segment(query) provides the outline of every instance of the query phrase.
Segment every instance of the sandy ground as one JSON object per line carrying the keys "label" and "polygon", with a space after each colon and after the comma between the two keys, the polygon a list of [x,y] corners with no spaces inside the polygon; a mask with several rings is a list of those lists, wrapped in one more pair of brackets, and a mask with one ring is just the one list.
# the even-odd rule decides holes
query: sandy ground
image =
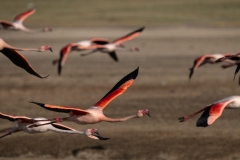
{"label": "sandy ground", "polygon": [[[240,137],[239,110],[224,110],[222,117],[216,121],[213,125],[206,128],[195,128],[197,117],[184,123],[179,123],[177,119],[182,116],[192,113],[217,100],[240,93],[237,81],[232,81],[235,67],[224,70],[220,68],[220,64],[202,66],[193,76],[191,82],[188,81],[189,69],[192,65],[194,58],[205,53],[224,53],[228,52],[235,53],[239,52],[240,29],[232,28],[223,29],[213,28],[189,28],[185,27],[175,28],[148,28],[138,37],[134,40],[126,43],[126,47],[137,46],[142,50],[138,53],[118,52],[120,62],[116,63],[106,55],[99,53],[86,57],[80,57],[78,52],[72,52],[68,58],[61,77],[57,76],[57,68],[51,64],[52,60],[58,58],[59,50],[67,43],[95,37],[105,37],[113,40],[135,29],[136,28],[74,28],[70,29],[64,28],[57,28],[54,32],[47,34],[28,34],[20,32],[12,32],[0,31],[0,37],[12,45],[22,47],[36,47],[47,44],[52,46],[54,52],[37,53],[21,52],[41,75],[50,75],[49,79],[39,79],[28,74],[21,69],[15,66],[4,56],[0,54],[0,90],[1,112],[9,114],[22,115],[33,117],[47,117],[66,116],[66,114],[48,111],[29,103],[32,100],[50,104],[74,106],[85,109],[91,106],[104,96],[120,79],[138,67],[140,67],[139,74],[132,86],[122,95],[118,97],[108,105],[104,111],[108,117],[122,117],[134,114],[137,110],[146,108],[150,110],[152,118],[145,117],[115,124],[102,122],[98,124],[81,126],[70,122],[63,123],[80,130],[84,130],[88,128],[98,128],[102,136],[112,138],[107,141],[100,141],[89,139],[83,136],[60,134],[50,132],[42,134],[31,135],[24,133],[15,134],[1,139],[0,148],[0,159],[84,159],[130,159],[191,160],[195,159],[202,160],[236,160],[240,159],[239,147],[240,143]],[[1,129],[15,125],[5,120],[0,120]]]}

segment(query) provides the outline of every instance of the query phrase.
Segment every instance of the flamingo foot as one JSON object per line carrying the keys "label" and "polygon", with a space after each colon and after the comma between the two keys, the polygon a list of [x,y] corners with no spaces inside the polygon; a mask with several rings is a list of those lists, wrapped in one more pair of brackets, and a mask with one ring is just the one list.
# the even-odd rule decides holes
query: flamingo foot
{"label": "flamingo foot", "polygon": [[184,116],[186,117],[182,117],[178,118],[179,122],[184,122],[188,120],[190,118],[188,117]]}

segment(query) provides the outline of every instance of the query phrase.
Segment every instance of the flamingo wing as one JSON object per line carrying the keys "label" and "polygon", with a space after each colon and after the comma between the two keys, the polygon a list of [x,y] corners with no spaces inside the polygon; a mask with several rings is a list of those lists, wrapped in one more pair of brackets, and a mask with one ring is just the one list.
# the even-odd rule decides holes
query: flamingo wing
{"label": "flamingo wing", "polygon": [[76,130],[67,126],[57,123],[52,123],[51,125],[56,128],[63,130],[67,130],[76,131]]}
{"label": "flamingo wing", "polygon": [[11,49],[5,48],[0,51],[1,52],[7,57],[17,66],[22,68],[30,74],[31,74],[37,77],[41,78],[45,78],[48,76],[43,77],[41,76],[37,73],[26,59],[25,57],[24,57],[16,51]]}
{"label": "flamingo wing", "polygon": [[103,38],[93,38],[89,41],[91,41],[91,43],[95,44],[104,45],[109,43],[111,42],[107,39]]}
{"label": "flamingo wing", "polygon": [[62,67],[63,67],[70,52],[72,48],[72,46],[73,45],[69,44],[68,45],[61,49],[60,54],[60,56],[58,66],[58,74],[61,75],[61,73]]}
{"label": "flamingo wing", "polygon": [[118,82],[104,97],[93,106],[96,106],[101,107],[103,109],[115,98],[120,95],[126,91],[128,87],[130,87],[136,78],[138,74],[139,66],[137,69],[127,75]]}
{"label": "flamingo wing", "polygon": [[227,101],[223,101],[218,103],[213,104],[206,109],[201,116],[197,121],[197,122],[196,126],[199,127],[206,127],[214,123],[216,119],[218,119],[222,114],[224,108],[228,105],[234,101],[232,100],[225,100]]}
{"label": "flamingo wing", "polygon": [[113,44],[114,42],[117,46],[118,45],[126,41],[131,40],[136,37],[143,31],[145,27],[142,27],[124,36],[113,41]]}
{"label": "flamingo wing", "polygon": [[0,112],[0,118],[8,120],[13,122],[17,120],[20,120],[26,122],[31,122],[31,123],[35,121],[31,118],[23,116],[15,116],[4,114]]}
{"label": "flamingo wing", "polygon": [[64,106],[57,106],[49,104],[45,104],[32,101],[30,103],[36,104],[37,105],[48,110],[49,110],[57,112],[70,113],[74,113],[74,115],[85,115],[90,113],[87,111],[72,107]]}
{"label": "flamingo wing", "polygon": [[234,79],[232,80],[234,80],[236,76],[240,69],[240,63],[236,65],[238,66],[237,67],[234,74]]}
{"label": "flamingo wing", "polygon": [[4,29],[6,29],[13,26],[12,22],[7,21],[3,20],[0,20],[0,23]]}
{"label": "flamingo wing", "polygon": [[115,51],[111,52],[108,53],[108,54],[113,60],[118,61],[118,58]]}
{"label": "flamingo wing", "polygon": [[22,22],[29,16],[33,14],[36,10],[37,9],[31,9],[18,15],[14,18],[14,21],[18,21]]}
{"label": "flamingo wing", "polygon": [[201,56],[195,59],[194,63],[192,67],[193,68],[190,68],[189,80],[190,80],[193,74],[200,66],[204,64],[204,60],[207,58],[210,58],[210,56],[206,55],[202,55],[204,56]]}

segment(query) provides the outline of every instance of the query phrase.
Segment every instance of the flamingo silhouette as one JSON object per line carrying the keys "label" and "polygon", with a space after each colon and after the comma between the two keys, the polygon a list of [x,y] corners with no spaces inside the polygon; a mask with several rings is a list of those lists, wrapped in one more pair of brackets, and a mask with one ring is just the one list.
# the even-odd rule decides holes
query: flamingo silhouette
{"label": "flamingo silhouette", "polygon": [[36,9],[31,9],[18,15],[14,18],[13,22],[8,21],[4,20],[0,20],[0,23],[3,29],[17,30],[21,30],[29,33],[46,32],[48,32],[52,31],[52,29],[48,27],[45,28],[41,30],[33,30],[26,28],[23,24],[23,22],[26,18],[34,13],[35,13]]}
{"label": "flamingo silhouette", "polygon": [[41,78],[45,78],[49,76],[42,77],[37,73],[26,59],[26,58],[16,51],[33,51],[42,52],[48,50],[50,50],[52,53],[52,48],[49,46],[40,46],[40,47],[36,49],[30,48],[20,48],[14,47],[8,44],[2,39],[0,37],[0,52],[4,54],[7,57],[17,66],[22,68],[29,73],[35,76]]}
{"label": "flamingo silhouette", "polygon": [[31,118],[24,116],[16,116],[4,114],[0,112],[0,118],[9,120],[10,121],[14,122],[16,121],[17,122],[17,126],[11,128],[6,130],[4,135],[0,136],[0,138],[3,138],[4,137],[20,131],[23,131],[30,134],[41,133],[48,132],[46,131],[51,131],[60,133],[77,134],[85,135],[90,138],[95,139],[102,140],[106,140],[110,138],[104,138],[100,136],[97,129],[88,129],[84,132],[75,130],[76,129],[71,128],[61,124],[55,123],[45,125],[36,127],[31,127],[31,125],[36,124],[43,124],[48,123],[48,121],[42,122],[38,121],[41,120],[46,120],[46,118]]}
{"label": "flamingo silhouette", "polygon": [[229,108],[233,109],[240,108],[240,96],[231,96],[213,103],[213,104],[208,105],[202,109],[194,113],[187,116],[181,117],[177,120],[179,120],[179,122],[184,122],[202,112],[204,113],[201,116],[197,121],[196,126],[199,127],[206,127],[214,123],[222,114],[223,110]]}
{"label": "flamingo silhouette", "polygon": [[[147,114],[150,118],[150,114],[148,110],[148,109],[139,110],[136,114],[122,118],[111,118],[107,117],[103,114],[103,110],[112,100],[126,91],[128,87],[130,87],[134,81],[138,74],[138,67],[137,69],[127,75],[118,82],[101,100],[89,108],[85,110],[77,108],[65,106],[58,106],[47,104],[39,103],[34,101],[30,102],[38,105],[48,110],[59,112],[69,113],[69,115],[71,116],[62,118],[58,117],[57,118],[49,119],[51,122],[45,124],[48,124],[65,121],[72,121],[78,124],[90,124],[97,123],[102,121],[111,122],[121,122],[134,118],[139,118]],[[35,127],[40,125],[36,124],[32,126]]]}

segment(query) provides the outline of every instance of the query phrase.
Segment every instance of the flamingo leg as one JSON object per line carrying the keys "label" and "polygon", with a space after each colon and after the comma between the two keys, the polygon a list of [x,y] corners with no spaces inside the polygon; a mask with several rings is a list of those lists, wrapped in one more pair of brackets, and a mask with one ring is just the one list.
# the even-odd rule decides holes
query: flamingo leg
{"label": "flamingo leg", "polygon": [[182,117],[178,118],[179,122],[184,122],[191,118],[204,111],[209,107],[213,106],[211,105],[206,107],[205,107],[202,109],[194,113],[187,116]]}
{"label": "flamingo leg", "polygon": [[15,132],[16,132],[15,129],[16,128],[13,128],[9,130],[8,129],[7,133],[1,136],[0,137],[1,138],[5,137],[6,136],[10,135]]}

